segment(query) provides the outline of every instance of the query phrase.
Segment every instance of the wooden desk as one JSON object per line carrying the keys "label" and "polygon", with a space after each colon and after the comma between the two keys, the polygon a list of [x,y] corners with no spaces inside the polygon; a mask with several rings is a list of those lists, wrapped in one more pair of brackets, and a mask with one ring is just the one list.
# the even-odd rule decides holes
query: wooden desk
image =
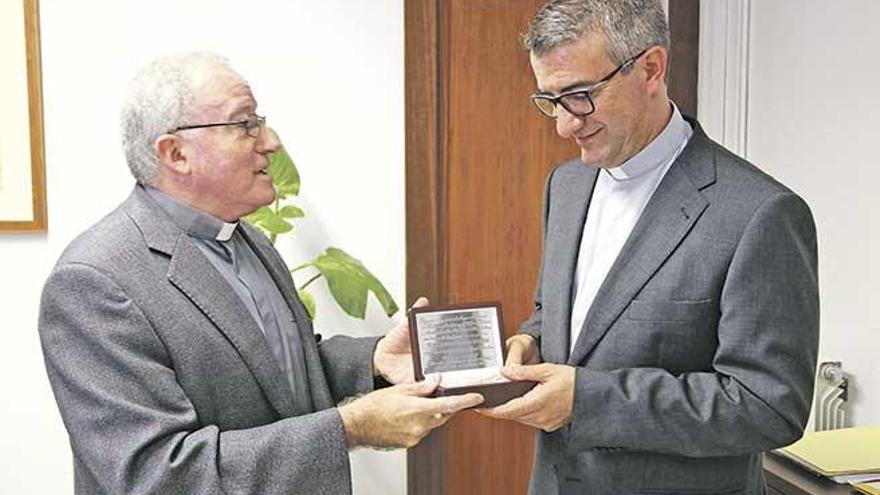
{"label": "wooden desk", "polygon": [[860,492],[845,484],[838,484],[826,478],[818,476],[787,460],[771,454],[764,454],[764,471],[769,495],[848,495]]}

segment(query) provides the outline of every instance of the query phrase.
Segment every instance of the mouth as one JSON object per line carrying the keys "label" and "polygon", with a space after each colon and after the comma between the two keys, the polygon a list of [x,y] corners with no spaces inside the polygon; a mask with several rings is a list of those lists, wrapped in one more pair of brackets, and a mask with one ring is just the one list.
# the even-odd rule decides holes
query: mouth
{"label": "mouth", "polygon": [[270,175],[267,167],[262,169],[258,170],[254,173],[257,175]]}
{"label": "mouth", "polygon": [[576,142],[580,145],[584,145],[588,142],[600,132],[601,132],[602,128],[601,127],[595,130],[585,133],[581,135],[576,135],[575,138]]}

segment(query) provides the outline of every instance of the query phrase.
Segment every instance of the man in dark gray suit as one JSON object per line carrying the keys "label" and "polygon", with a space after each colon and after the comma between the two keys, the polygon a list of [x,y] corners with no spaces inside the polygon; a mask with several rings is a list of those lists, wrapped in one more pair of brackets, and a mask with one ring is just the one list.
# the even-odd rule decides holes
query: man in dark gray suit
{"label": "man in dark gray suit", "polygon": [[[434,399],[427,398],[437,383],[403,384],[371,392],[376,377],[398,384],[413,379],[407,327],[401,324],[382,339],[335,337],[322,342],[316,336],[283,260],[263,235],[239,219],[275,199],[267,158],[280,144],[259,115],[250,87],[222,58],[208,54],[192,54],[155,60],[134,78],[123,109],[122,132],[127,161],[138,182],[128,200],[72,242],[58,262],[44,287],[39,328],[50,381],[69,435],[74,461],[76,494],[203,494],[226,493],[269,494],[342,494],[351,492],[348,450],[357,446],[410,447],[457,411],[483,402],[479,395]],[[362,397],[337,407],[339,400],[365,393]]]}
{"label": "man in dark gray suit", "polygon": [[763,494],[761,452],[798,440],[809,416],[818,338],[817,235],[808,205],[788,188],[708,138],[695,120],[683,117],[667,96],[668,28],[660,0],[553,0],[535,15],[524,38],[539,91],[532,97],[539,110],[554,120],[558,134],[579,144],[581,156],[552,170],[545,189],[543,255],[533,314],[509,342],[508,377],[540,381],[529,394],[483,413],[539,428],[530,494]]}

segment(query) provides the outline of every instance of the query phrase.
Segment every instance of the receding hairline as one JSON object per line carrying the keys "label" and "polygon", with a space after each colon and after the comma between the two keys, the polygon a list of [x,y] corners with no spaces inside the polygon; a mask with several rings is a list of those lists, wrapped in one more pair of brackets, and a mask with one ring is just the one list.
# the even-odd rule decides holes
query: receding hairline
{"label": "receding hairline", "polygon": [[[198,76],[191,81],[191,87],[194,97],[190,111],[201,111],[205,109],[216,108],[221,109],[233,99],[241,100],[245,98],[250,101],[246,104],[237,102],[235,107],[227,109],[231,116],[249,106],[256,106],[256,101],[249,83],[237,71],[227,64],[223,63],[207,63],[204,71],[198,72]],[[231,80],[229,87],[218,87]]]}

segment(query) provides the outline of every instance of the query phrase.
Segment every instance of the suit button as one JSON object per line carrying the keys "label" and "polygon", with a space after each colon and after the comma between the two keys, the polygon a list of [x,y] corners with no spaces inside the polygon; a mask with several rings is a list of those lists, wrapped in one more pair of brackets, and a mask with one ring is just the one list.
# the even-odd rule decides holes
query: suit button
{"label": "suit button", "polygon": [[559,470],[559,469],[558,465],[554,464],[552,467],[552,470],[554,474],[558,474]]}

